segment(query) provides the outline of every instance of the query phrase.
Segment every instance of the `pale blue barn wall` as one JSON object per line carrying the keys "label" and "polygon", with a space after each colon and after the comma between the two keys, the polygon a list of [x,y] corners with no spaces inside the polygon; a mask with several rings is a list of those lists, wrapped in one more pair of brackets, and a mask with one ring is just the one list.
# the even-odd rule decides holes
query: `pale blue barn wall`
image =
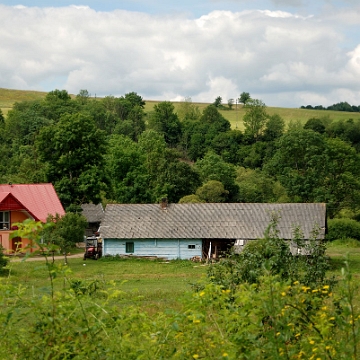
{"label": "pale blue barn wall", "polygon": [[[202,256],[202,239],[103,239],[103,251],[104,255],[130,255],[130,253],[126,253],[126,242],[134,242],[134,251],[131,255],[138,256],[154,256],[171,260],[172,259],[189,259],[195,256]],[[189,249],[187,245],[195,245],[195,249]]]}

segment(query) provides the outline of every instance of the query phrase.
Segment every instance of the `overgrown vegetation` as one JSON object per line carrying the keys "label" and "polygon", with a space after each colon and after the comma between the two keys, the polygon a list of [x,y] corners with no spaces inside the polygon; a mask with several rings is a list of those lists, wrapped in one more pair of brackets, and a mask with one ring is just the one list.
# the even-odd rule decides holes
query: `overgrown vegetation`
{"label": "overgrown vegetation", "polygon": [[[138,301],[143,295],[143,291],[138,292],[138,296],[131,294],[127,302],[126,284],[118,280],[119,272],[114,280],[92,276],[106,266],[111,270],[118,261],[122,269],[128,260],[120,259],[94,261],[92,269],[84,268],[80,258],[71,266],[45,260],[45,266],[33,265],[28,281],[18,282],[20,268],[32,263],[10,263],[9,276],[0,278],[0,328],[3,335],[0,339],[0,358],[53,359],[313,359],[357,359],[359,350],[359,288],[349,269],[350,260],[340,263],[343,269],[335,286],[320,282],[310,286],[283,276],[286,272],[276,271],[266,262],[271,256],[264,261],[263,272],[254,283],[243,281],[230,287],[225,284],[215,284],[212,278],[202,279],[193,290],[180,295],[176,307],[161,306],[154,312],[151,306],[140,306]],[[142,260],[130,260],[133,274],[145,267],[169,266],[184,271],[201,269],[190,262],[176,261],[167,264]],[[29,222],[20,230],[41,247],[42,224]],[[274,221],[269,228],[266,238],[275,246],[276,234]],[[35,276],[49,282],[46,288],[43,283],[36,286]]]}
{"label": "overgrown vegetation", "polygon": [[233,252],[219,262],[209,266],[208,275],[213,282],[227,289],[236,289],[241,283],[256,284],[262,281],[265,275],[277,276],[281,281],[299,282],[305,286],[315,287],[328,286],[333,284],[334,280],[326,277],[326,273],[329,268],[329,264],[328,259],[325,254],[326,248],[325,243],[317,238],[317,229],[314,229],[312,238],[304,240],[300,229],[294,229],[294,236],[292,242],[279,238],[279,232],[277,228],[278,220],[277,214],[272,214],[272,219],[264,235],[264,239],[249,242],[239,254]]}

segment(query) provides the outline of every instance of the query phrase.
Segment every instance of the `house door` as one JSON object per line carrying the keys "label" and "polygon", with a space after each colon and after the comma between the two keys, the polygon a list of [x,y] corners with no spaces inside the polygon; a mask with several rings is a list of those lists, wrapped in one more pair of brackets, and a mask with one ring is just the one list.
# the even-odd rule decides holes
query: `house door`
{"label": "house door", "polygon": [[22,246],[21,239],[20,237],[16,237],[12,239],[11,248],[14,253],[19,251],[20,250]]}

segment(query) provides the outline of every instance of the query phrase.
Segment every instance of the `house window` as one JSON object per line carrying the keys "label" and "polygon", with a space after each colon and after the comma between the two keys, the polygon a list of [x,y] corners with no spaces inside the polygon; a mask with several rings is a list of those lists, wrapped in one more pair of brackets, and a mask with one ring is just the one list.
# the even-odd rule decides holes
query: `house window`
{"label": "house window", "polygon": [[188,247],[188,249],[195,249],[195,245],[191,244],[189,244]]}
{"label": "house window", "polygon": [[0,229],[10,229],[10,219],[9,212],[7,211],[0,211]]}
{"label": "house window", "polygon": [[126,242],[126,253],[134,253],[134,242]]}

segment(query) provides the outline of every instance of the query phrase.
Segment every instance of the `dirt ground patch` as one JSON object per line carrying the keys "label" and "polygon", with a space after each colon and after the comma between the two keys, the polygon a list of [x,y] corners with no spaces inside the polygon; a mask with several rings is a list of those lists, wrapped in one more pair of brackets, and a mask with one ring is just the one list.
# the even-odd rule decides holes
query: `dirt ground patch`
{"label": "dirt ground patch", "polygon": [[[10,256],[8,257],[10,261],[11,262],[30,261],[44,261],[46,257],[42,256],[36,255],[34,256],[30,256],[25,259],[25,256]],[[67,256],[68,259],[73,258],[81,258],[83,257],[83,253],[79,253],[75,254],[71,254]],[[65,256],[61,255],[57,255],[53,257],[56,260],[63,260]],[[51,260],[52,260],[52,257],[51,256],[47,257]]]}

